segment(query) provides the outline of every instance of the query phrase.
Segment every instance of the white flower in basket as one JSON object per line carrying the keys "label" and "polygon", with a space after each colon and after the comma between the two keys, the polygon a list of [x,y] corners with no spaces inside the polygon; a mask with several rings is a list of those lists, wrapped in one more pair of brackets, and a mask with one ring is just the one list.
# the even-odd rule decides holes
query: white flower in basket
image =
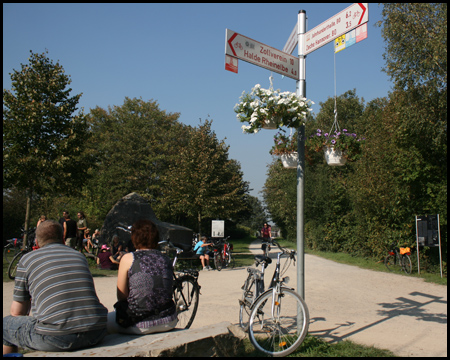
{"label": "white flower in basket", "polygon": [[242,125],[243,133],[257,133],[261,128],[276,129],[284,126],[297,128],[305,121],[307,113],[311,110],[310,106],[315,103],[305,98],[299,98],[295,93],[287,92],[281,92],[280,90],[264,89],[257,83],[250,93],[243,92],[240,98],[240,102],[236,105],[234,109],[240,122],[247,123]]}

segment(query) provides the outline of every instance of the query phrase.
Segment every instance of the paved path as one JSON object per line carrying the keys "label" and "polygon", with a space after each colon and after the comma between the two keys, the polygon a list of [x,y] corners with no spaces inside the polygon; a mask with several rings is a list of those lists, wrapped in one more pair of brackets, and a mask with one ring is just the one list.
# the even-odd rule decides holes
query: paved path
{"label": "paved path", "polygon": [[[361,269],[353,266],[340,264],[312,255],[305,255],[305,297],[310,313],[311,323],[309,329],[310,334],[321,337],[329,341],[339,341],[347,339],[363,344],[388,349],[400,356],[426,357],[431,356],[447,356],[447,286],[425,283],[422,279]],[[238,324],[239,305],[238,300],[241,296],[241,287],[246,277],[245,267],[219,271],[200,271],[199,282],[202,286],[198,313],[191,328],[196,328],[225,321]],[[111,311],[116,300],[116,277],[95,278],[96,291],[102,303]],[[11,302],[13,283],[3,283],[3,315],[8,315]],[[295,267],[291,267],[286,274],[292,279],[290,286],[295,286],[296,272]],[[267,268],[266,281],[267,285],[274,268],[274,263]],[[253,244],[250,249],[257,253],[261,253],[259,244]],[[275,256],[275,250],[271,250],[271,256]]]}

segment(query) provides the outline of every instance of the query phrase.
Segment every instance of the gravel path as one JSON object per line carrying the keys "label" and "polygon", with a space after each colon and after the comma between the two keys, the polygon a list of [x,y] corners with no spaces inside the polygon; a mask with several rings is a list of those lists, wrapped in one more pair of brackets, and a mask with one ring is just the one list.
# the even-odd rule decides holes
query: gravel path
{"label": "gravel path", "polygon": [[[311,255],[305,255],[305,297],[310,313],[311,322],[309,328],[309,333],[329,341],[340,341],[349,339],[357,343],[388,349],[400,356],[426,357],[431,356],[447,356],[447,286],[426,283],[422,279],[361,269],[353,266],[345,265]],[[246,269],[241,267],[219,271],[201,271],[199,279],[201,290],[199,309],[192,328],[196,328],[225,321],[238,324],[239,307],[238,300],[241,296],[241,287],[246,277]],[[97,293],[102,303],[111,311],[116,300],[116,277],[94,278]],[[8,315],[12,297],[13,283],[3,283],[3,316]],[[291,287],[296,285],[296,267],[291,267],[286,274],[291,278]],[[266,283],[267,285],[274,268],[273,262],[267,269]],[[259,243],[253,243],[251,247],[252,252],[261,253]],[[272,249],[271,256],[275,256],[276,251]]]}

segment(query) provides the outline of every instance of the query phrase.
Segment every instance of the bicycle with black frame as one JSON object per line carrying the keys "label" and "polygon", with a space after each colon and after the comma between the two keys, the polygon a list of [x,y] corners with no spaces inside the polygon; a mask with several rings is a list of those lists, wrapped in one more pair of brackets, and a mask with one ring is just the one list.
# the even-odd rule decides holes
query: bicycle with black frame
{"label": "bicycle with black frame", "polygon": [[[309,324],[309,312],[305,302],[300,295],[291,288],[285,287],[290,278],[283,276],[293,260],[295,264],[295,250],[284,248],[277,242],[272,239],[271,244],[276,245],[279,250],[277,254],[277,261],[273,276],[268,290],[264,291],[264,270],[273,261],[266,255],[256,255],[255,259],[257,266],[261,264],[263,270],[248,268],[248,276],[243,287],[243,297],[239,300],[240,306],[240,324],[249,334],[250,341],[256,349],[270,356],[287,356],[299,347],[307,335]],[[285,255],[286,261],[281,269],[281,259]]]}
{"label": "bicycle with black frame", "polygon": [[[176,306],[178,321],[177,328],[188,329],[192,324],[196,315],[198,307],[200,291],[201,287],[198,283],[198,271],[191,269],[175,270],[175,268],[179,254],[185,251],[190,251],[191,245],[180,244],[170,242],[170,240],[163,240],[158,243],[159,249],[167,254],[174,253],[173,266],[173,299]],[[115,228],[131,233],[131,226],[120,224]]]}
{"label": "bicycle with black frame", "polygon": [[36,243],[35,236],[36,227],[31,229],[27,231],[27,243],[24,249],[22,249],[17,253],[16,254],[11,261],[8,268],[8,277],[12,280],[14,280],[19,262],[24,255],[38,248],[39,248]]}
{"label": "bicycle with black frame", "polygon": [[215,240],[213,248],[214,258],[214,263],[215,267],[219,272],[223,267],[228,267],[234,268],[235,264],[234,256],[232,255],[233,245],[227,240],[231,237],[227,237],[222,239]]}
{"label": "bicycle with black frame", "polygon": [[259,236],[257,238],[261,240],[261,250],[263,251],[264,255],[264,256],[268,256],[271,250],[272,240],[269,236],[269,238],[267,238]]}
{"label": "bicycle with black frame", "polygon": [[35,231],[36,228],[32,228],[27,231],[22,227],[21,232],[22,237],[20,238],[14,238],[6,240],[6,244],[4,247],[4,259],[9,263],[11,263],[12,259],[16,256],[16,254],[20,252],[22,248],[23,240],[25,234],[29,234],[26,236],[32,235]]}
{"label": "bicycle with black frame", "polygon": [[411,249],[408,247],[397,247],[395,243],[390,245],[389,253],[385,258],[384,262],[387,269],[392,272],[397,268],[409,275],[412,271],[412,265],[410,257],[411,253]]}

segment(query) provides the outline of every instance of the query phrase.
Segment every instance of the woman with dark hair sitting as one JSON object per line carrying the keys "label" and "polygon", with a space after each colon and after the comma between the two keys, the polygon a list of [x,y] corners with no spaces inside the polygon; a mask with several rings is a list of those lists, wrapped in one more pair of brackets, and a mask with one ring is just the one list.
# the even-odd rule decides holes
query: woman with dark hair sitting
{"label": "woman with dark hair sitting", "polygon": [[117,295],[118,301],[114,306],[116,311],[108,314],[108,332],[112,333],[145,334],[168,331],[176,327],[177,321],[177,315],[175,305],[172,299],[173,274],[171,260],[156,249],[159,241],[159,233],[155,224],[149,220],[139,220],[133,224],[131,232],[131,239],[137,251],[123,255],[119,266],[117,284]]}

